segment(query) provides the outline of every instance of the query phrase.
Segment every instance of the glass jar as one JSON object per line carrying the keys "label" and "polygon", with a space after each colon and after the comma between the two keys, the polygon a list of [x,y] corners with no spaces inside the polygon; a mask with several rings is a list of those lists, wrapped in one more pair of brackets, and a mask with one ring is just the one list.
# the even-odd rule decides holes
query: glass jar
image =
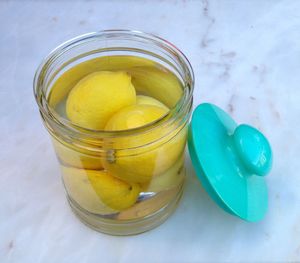
{"label": "glass jar", "polygon": [[[63,180],[68,200],[73,211],[84,223],[98,231],[115,235],[128,235],[140,233],[151,229],[164,222],[175,209],[182,194],[185,175],[184,156],[188,124],[192,107],[192,98],[194,82],[192,68],[185,56],[173,45],[158,37],[140,32],[124,30],[109,30],[80,36],[64,43],[51,52],[38,68],[34,80],[34,92],[45,126],[49,132],[61,167]],[[149,95],[152,87],[156,86],[154,95],[170,108],[168,112],[155,121],[138,128],[117,131],[95,130],[78,126],[66,118],[63,111],[59,114],[57,110],[67,94],[78,81],[92,72],[102,70],[125,70],[136,79],[144,78],[143,91]]]}

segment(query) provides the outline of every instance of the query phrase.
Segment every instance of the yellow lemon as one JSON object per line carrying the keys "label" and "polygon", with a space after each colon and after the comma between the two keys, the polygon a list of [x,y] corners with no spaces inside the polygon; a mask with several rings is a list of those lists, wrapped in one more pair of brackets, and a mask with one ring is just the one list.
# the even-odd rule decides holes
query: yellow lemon
{"label": "yellow lemon", "polygon": [[[147,146],[148,142],[155,141],[161,137],[164,132],[163,128],[145,134],[117,139],[112,142],[108,141],[106,145],[111,145],[112,150],[103,161],[103,166],[113,175],[127,182],[134,183],[146,183],[150,181],[153,176],[162,173],[172,166],[183,152],[185,145],[186,128],[176,129],[163,138],[159,143],[152,144]],[[160,107],[149,105],[135,105],[123,109],[111,117],[104,130],[124,130],[139,127],[154,121],[163,116],[167,111]],[[117,149],[128,149],[133,148],[127,154],[123,151]],[[137,145],[143,146],[136,149],[134,147]]]}
{"label": "yellow lemon", "polygon": [[91,169],[101,169],[103,168],[101,158],[100,156],[92,156],[87,153],[83,153],[80,151],[74,146],[65,142],[60,142],[54,139],[52,141],[58,158],[61,163],[70,166],[78,168]]}
{"label": "yellow lemon", "polygon": [[71,91],[68,96],[66,104],[66,113],[68,117],[73,123],[85,128],[97,130],[103,129],[108,120],[111,116],[122,108],[136,103],[136,95],[135,90],[131,82],[131,78],[126,72],[118,72],[100,71],[91,74],[85,77],[77,83],[75,87]]}
{"label": "yellow lemon", "polygon": [[149,66],[139,67],[130,68],[126,71],[132,76],[132,82],[137,92],[141,94],[145,94],[154,98],[165,104],[168,108],[173,108],[182,96],[183,92],[182,85],[177,77],[169,71],[161,68],[157,68]]}
{"label": "yellow lemon", "polygon": [[103,214],[101,215],[116,213],[117,211],[111,208],[104,204],[101,200],[98,195],[95,191],[88,177],[89,173],[94,173],[89,170],[73,168],[71,167],[61,166],[62,173],[64,184],[69,196],[78,204],[84,209],[92,213]]}
{"label": "yellow lemon", "polygon": [[65,98],[70,91],[81,79],[94,72],[103,71],[115,71],[126,70],[132,67],[136,67],[145,66],[153,67],[155,64],[155,62],[144,58],[132,56],[123,56],[105,56],[92,59],[81,63],[71,68],[62,74],[57,80],[54,84],[49,95],[49,104],[53,109]]}
{"label": "yellow lemon", "polygon": [[147,96],[142,95],[138,95],[136,98],[136,103],[140,105],[152,105],[164,108],[165,110],[169,111],[169,108],[167,107],[161,102],[154,98]]}
{"label": "yellow lemon", "polygon": [[177,201],[179,196],[180,196],[181,192],[180,186],[164,191],[162,191],[156,194],[152,197],[148,199],[143,200],[142,202],[138,202],[134,205],[128,209],[122,211],[116,215],[117,219],[124,220],[129,220],[133,218],[142,218],[157,212],[164,207],[173,202],[173,203]]}
{"label": "yellow lemon", "polygon": [[174,164],[173,166],[163,173],[159,175],[153,177],[151,181],[146,185],[143,186],[143,191],[154,192],[158,192],[165,191],[172,188],[179,186],[183,181],[184,180],[185,172],[183,165],[183,154]]}
{"label": "yellow lemon", "polygon": [[136,202],[140,192],[140,185],[133,183],[129,184],[119,179],[112,176],[105,171],[104,170],[100,171],[92,170],[86,170],[87,176],[90,182],[96,193],[100,198],[102,202],[111,208],[117,210],[123,210],[128,208],[132,206]]}
{"label": "yellow lemon", "polygon": [[156,120],[162,117],[168,111],[160,107],[152,105],[134,105],[122,109],[112,116],[107,123],[104,130],[115,131],[126,130],[143,126]]}

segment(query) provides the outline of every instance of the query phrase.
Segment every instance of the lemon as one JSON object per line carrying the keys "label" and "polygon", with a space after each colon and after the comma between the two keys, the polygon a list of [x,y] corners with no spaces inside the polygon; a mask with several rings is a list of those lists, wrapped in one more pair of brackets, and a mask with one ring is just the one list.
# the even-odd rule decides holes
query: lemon
{"label": "lemon", "polygon": [[[122,138],[106,142],[112,149],[112,154],[107,154],[107,158],[103,160],[103,166],[113,175],[127,182],[134,183],[146,183],[150,181],[153,176],[162,173],[172,166],[183,152],[185,145],[186,128],[176,129],[163,138],[160,142],[153,145],[146,145],[150,141],[155,141],[161,138],[162,134],[166,134],[163,127],[154,131],[136,136]],[[154,121],[166,114],[167,110],[157,106],[147,105],[135,105],[123,109],[111,117],[104,130],[124,130],[139,127]],[[124,151],[117,149],[128,149],[133,147],[127,155]],[[137,145],[144,145],[135,149]]]}
{"label": "lemon", "polygon": [[150,198],[137,203],[133,206],[117,214],[117,219],[122,220],[130,220],[130,219],[139,217],[140,218],[146,217],[157,212],[161,209],[165,207],[169,204],[177,200],[178,200],[178,195],[180,195],[180,186],[164,191],[162,191],[156,194],[152,197]]}
{"label": "lemon", "polygon": [[134,183],[129,184],[112,176],[105,171],[104,170],[100,171],[92,170],[86,170],[87,176],[90,182],[96,193],[100,198],[104,204],[113,209],[120,211],[128,208],[132,206],[136,202],[139,195],[141,189],[139,185]]}
{"label": "lemon", "polygon": [[138,67],[130,68],[126,71],[132,76],[132,83],[139,94],[145,94],[154,98],[158,100],[164,104],[169,108],[173,108],[183,95],[183,90],[182,85],[178,78],[173,74],[169,71],[161,68],[156,68],[152,66],[146,66],[142,67]]}
{"label": "lemon", "polygon": [[78,168],[91,169],[101,169],[103,168],[102,164],[101,157],[93,156],[81,152],[72,145],[65,142],[62,143],[54,139],[52,141],[58,158],[61,163],[70,166]]}
{"label": "lemon", "polygon": [[68,117],[73,123],[85,128],[97,130],[102,130],[110,117],[112,115],[124,107],[132,105],[136,103],[136,95],[135,90],[131,82],[131,78],[126,72],[118,72],[100,71],[91,74],[85,77],[77,83],[75,87],[71,91],[68,96],[66,104],[66,113]]}
{"label": "lemon", "polygon": [[88,211],[103,214],[112,214],[125,209],[135,204],[140,192],[140,186],[137,184],[129,184],[118,179],[110,175],[105,170],[86,170],[62,166],[62,170],[64,183],[67,190],[72,199],[76,201],[81,206]]}
{"label": "lemon", "polygon": [[102,202],[92,186],[88,176],[92,172],[89,170],[80,169],[71,167],[61,166],[64,184],[69,196],[78,204],[84,209],[92,213],[103,214],[101,215],[116,213],[117,211],[109,207]]}
{"label": "lemon", "polygon": [[156,120],[162,117],[168,111],[161,107],[150,105],[134,105],[122,109],[112,116],[107,123],[105,127],[105,130],[115,131],[126,130],[143,126]]}
{"label": "lemon", "polygon": [[179,186],[183,181],[185,173],[185,171],[183,165],[183,154],[175,163],[173,166],[163,173],[159,175],[153,177],[151,181],[147,184],[143,186],[143,191],[154,192],[158,192],[165,191],[172,188]]}
{"label": "lemon", "polygon": [[154,98],[147,96],[142,95],[138,95],[136,98],[136,103],[140,105],[152,105],[156,106],[161,107],[168,111],[170,109],[167,107],[161,102]]}
{"label": "lemon", "polygon": [[125,70],[133,67],[146,66],[153,67],[155,64],[155,62],[144,58],[132,56],[106,56],[100,57],[85,61],[71,68],[62,74],[57,80],[54,84],[49,95],[49,105],[54,108],[65,98],[70,91],[81,79],[94,72],[103,71],[116,71]]}

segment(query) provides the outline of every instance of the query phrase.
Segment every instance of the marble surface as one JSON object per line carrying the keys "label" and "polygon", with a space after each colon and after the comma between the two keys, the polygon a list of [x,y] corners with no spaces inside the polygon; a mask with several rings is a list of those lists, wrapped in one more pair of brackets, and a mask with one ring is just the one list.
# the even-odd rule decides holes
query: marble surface
{"label": "marble surface", "polygon": [[[300,2],[293,0],[260,0],[240,1],[236,0],[152,1],[11,1],[1,0],[0,5],[0,194],[0,262],[44,262],[183,262],[300,262],[300,138],[299,134],[300,126]],[[192,63],[196,76],[195,105],[207,101],[217,104],[232,114],[237,121],[251,124],[261,129],[269,138],[274,150],[274,165],[271,174],[266,178],[269,188],[269,210],[264,220],[258,223],[247,223],[225,213],[214,204],[200,186],[188,159],[188,177],[184,195],[179,207],[171,218],[161,226],[147,233],[130,237],[113,237],[95,232],[78,221],[68,206],[61,181],[57,162],[47,133],[42,124],[32,93],[32,81],[35,70],[43,57],[58,44],[74,36],[87,32],[112,28],[125,28],[141,30],[157,34],[171,41],[185,53]]]}

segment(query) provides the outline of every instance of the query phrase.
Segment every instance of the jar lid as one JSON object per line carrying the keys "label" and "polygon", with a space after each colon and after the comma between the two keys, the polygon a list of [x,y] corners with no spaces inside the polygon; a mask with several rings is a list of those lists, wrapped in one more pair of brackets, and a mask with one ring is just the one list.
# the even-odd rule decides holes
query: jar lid
{"label": "jar lid", "polygon": [[249,221],[258,221],[262,219],[266,212],[268,204],[268,197],[267,188],[264,176],[270,171],[272,164],[272,153],[270,145],[268,141],[263,134],[256,129],[248,125],[243,124],[239,125],[226,113],[218,107],[212,104],[206,103],[199,105],[194,111],[189,129],[188,144],[191,159],[197,175],[203,186],[213,200],[222,208],[226,211],[243,219]]}

